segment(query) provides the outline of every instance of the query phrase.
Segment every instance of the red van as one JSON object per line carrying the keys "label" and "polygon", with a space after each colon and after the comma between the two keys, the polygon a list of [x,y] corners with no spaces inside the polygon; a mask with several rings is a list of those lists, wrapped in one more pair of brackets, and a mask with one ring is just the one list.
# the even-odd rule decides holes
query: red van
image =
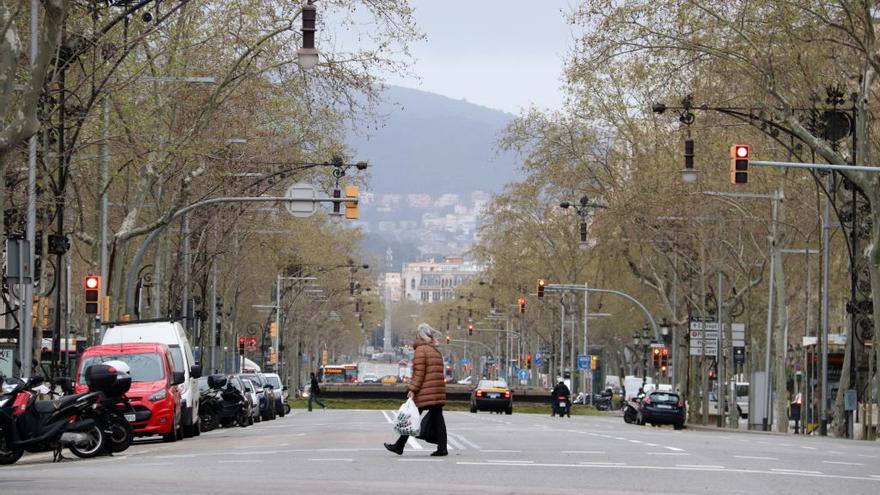
{"label": "red van", "polygon": [[129,365],[132,378],[131,388],[126,394],[135,410],[135,417],[129,418],[136,436],[162,435],[164,441],[173,442],[182,437],[181,420],[181,399],[177,386],[184,381],[184,372],[174,372],[172,355],[168,346],[160,343],[125,343],[94,346],[86,349],[81,356],[76,377],[76,393],[87,391],[84,370],[89,366],[115,360],[123,361]]}

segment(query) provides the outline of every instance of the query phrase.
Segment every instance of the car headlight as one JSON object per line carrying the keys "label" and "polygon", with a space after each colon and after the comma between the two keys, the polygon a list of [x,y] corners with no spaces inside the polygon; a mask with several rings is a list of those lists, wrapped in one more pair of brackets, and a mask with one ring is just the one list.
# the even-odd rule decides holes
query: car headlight
{"label": "car headlight", "polygon": [[167,389],[163,389],[161,390],[156,392],[150,396],[148,400],[151,402],[154,402],[165,399],[167,395]]}

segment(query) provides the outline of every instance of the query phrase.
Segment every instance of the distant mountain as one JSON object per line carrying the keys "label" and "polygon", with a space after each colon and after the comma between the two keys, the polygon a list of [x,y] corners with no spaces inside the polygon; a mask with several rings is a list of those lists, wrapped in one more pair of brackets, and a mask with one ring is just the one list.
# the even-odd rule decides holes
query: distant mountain
{"label": "distant mountain", "polygon": [[370,191],[377,193],[426,193],[436,196],[445,193],[469,194],[476,190],[499,192],[504,184],[516,179],[517,159],[511,152],[497,152],[496,144],[505,126],[514,116],[507,113],[424,91],[392,86],[388,88],[384,98],[387,102],[378,107],[378,112],[384,119],[384,126],[378,129],[349,131],[348,144],[357,160],[368,160],[371,165]]}
{"label": "distant mountain", "polygon": [[377,129],[351,129],[347,143],[355,159],[370,162],[369,194],[363,196],[360,227],[368,234],[363,247],[378,260],[384,260],[387,248],[392,250],[395,268],[402,262],[415,260],[428,253],[462,255],[473,245],[479,222],[479,212],[490,199],[490,194],[500,192],[505,184],[517,179],[518,161],[514,153],[497,151],[497,142],[514,115],[423,91],[390,86],[378,111],[384,125]]}

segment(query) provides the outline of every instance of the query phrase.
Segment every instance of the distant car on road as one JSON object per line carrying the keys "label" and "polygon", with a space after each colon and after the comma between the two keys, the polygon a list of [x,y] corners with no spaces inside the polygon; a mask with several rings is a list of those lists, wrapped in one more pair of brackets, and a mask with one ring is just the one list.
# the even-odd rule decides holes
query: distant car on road
{"label": "distant car on road", "polygon": [[660,391],[654,391],[642,399],[640,405],[636,418],[636,423],[641,425],[648,424],[655,426],[666,424],[672,424],[676,430],[683,428],[686,418],[686,411],[684,402],[678,394],[670,392]]}
{"label": "distant car on road", "polygon": [[287,393],[287,388],[283,386],[279,375],[274,373],[265,373],[263,375],[267,384],[271,386],[273,390],[275,398],[275,410],[278,416],[284,417],[288,409],[285,407],[288,398]]}
{"label": "distant car on road", "polygon": [[471,376],[467,376],[467,377],[457,381],[457,384],[461,384],[468,385],[472,384],[472,378]]}
{"label": "distant car on road", "polygon": [[471,399],[470,412],[475,413],[479,411],[490,411],[499,413],[503,412],[509,415],[513,413],[513,395],[505,380],[480,380],[471,395]]}
{"label": "distant car on road", "polygon": [[380,383],[385,384],[393,384],[400,383],[401,381],[399,377],[392,375],[386,375],[381,378]]}
{"label": "distant car on road", "polygon": [[258,422],[262,421],[262,417],[260,413],[259,401],[259,397],[256,390],[256,386],[248,379],[242,377],[241,381],[244,387],[246,395],[250,398],[251,403],[253,404],[253,408],[251,411],[252,417],[254,422]]}
{"label": "distant car on road", "polygon": [[360,381],[363,383],[379,383],[379,378],[377,374],[373,373],[364,373],[361,377]]}

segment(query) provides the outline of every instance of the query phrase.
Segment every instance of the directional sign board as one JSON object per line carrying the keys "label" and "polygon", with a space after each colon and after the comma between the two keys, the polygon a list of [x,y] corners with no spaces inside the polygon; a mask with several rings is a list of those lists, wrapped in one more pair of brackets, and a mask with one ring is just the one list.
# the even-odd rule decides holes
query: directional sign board
{"label": "directional sign board", "polygon": [[520,369],[518,373],[518,376],[520,380],[524,382],[528,380],[529,376],[529,374],[528,370],[524,369]]}
{"label": "directional sign board", "polygon": [[539,352],[535,354],[534,359],[535,365],[537,365],[539,366],[543,364],[543,357],[541,353]]}
{"label": "directional sign board", "polygon": [[[689,354],[693,356],[717,356],[717,352],[719,343],[719,337],[723,338],[727,335],[719,335],[722,329],[726,331],[728,327],[726,323],[722,328],[718,323],[709,321],[702,322],[692,320],[689,329],[690,350]],[[745,325],[741,323],[734,323],[730,325],[731,337],[732,341],[725,346],[734,348],[745,347]]]}
{"label": "directional sign board", "polygon": [[286,203],[286,207],[289,213],[295,217],[304,218],[312,216],[317,211],[317,198],[316,191],[313,185],[300,182],[292,185],[286,190],[285,197],[299,201],[291,201]]}
{"label": "directional sign board", "polygon": [[589,355],[577,355],[577,368],[583,370],[590,369],[591,360]]}

